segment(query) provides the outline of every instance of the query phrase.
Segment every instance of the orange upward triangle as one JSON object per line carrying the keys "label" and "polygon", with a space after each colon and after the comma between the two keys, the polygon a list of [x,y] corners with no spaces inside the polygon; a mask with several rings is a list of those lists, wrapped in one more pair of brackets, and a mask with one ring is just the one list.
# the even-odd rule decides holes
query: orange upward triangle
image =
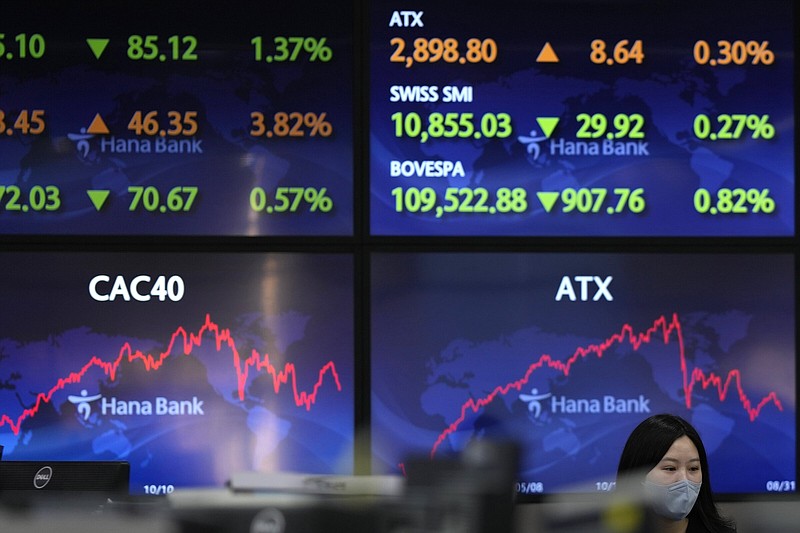
{"label": "orange upward triangle", "polygon": [[555,63],[559,62],[559,59],[553,48],[549,42],[546,42],[542,49],[537,57],[536,62],[542,62]]}
{"label": "orange upward triangle", "polygon": [[102,118],[98,112],[95,116],[90,125],[85,132],[92,134],[103,135],[109,134],[110,132],[107,126]]}

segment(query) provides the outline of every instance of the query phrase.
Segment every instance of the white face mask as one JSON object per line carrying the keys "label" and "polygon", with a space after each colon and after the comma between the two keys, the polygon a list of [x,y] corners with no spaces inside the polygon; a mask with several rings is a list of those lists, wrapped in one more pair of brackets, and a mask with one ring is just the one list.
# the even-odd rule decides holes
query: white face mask
{"label": "white face mask", "polygon": [[673,520],[681,520],[687,516],[693,507],[698,496],[701,484],[694,481],[684,480],[668,485],[663,485],[654,483],[646,479],[643,483],[648,501],[655,513],[665,518]]}

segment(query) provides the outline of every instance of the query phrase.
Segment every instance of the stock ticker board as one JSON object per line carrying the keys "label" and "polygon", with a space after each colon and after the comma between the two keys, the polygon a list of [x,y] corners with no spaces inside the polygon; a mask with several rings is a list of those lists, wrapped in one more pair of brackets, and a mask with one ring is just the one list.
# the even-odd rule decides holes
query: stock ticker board
{"label": "stock ticker board", "polygon": [[565,2],[501,2],[497,4],[448,2],[424,3],[401,12],[398,5],[373,5],[370,22],[370,134],[371,232],[376,235],[621,236],[753,236],[794,234],[794,156],[792,3],[788,2]]}
{"label": "stock ticker board", "polygon": [[[519,435],[531,451],[524,455],[517,489],[522,494],[612,489],[614,456],[636,420],[650,410],[682,412],[705,432],[719,491],[729,493],[796,492],[795,230],[795,14],[792,0],[518,1],[354,1],[98,2],[11,1],[0,22],[0,241],[17,245],[79,235],[90,245],[114,236],[127,251],[2,250],[0,330],[0,440],[7,458],[120,459],[131,461],[133,493],[162,494],[183,486],[223,486],[233,470],[294,470],[351,475],[356,469],[356,432],[369,416],[371,472],[397,473],[407,453],[447,458],[475,437]],[[628,243],[614,253],[528,251],[474,252],[471,237],[527,238],[527,245],[619,236],[637,244],[673,237],[670,252],[636,253]],[[716,245],[751,236],[753,245],[734,253],[687,253],[694,237],[713,237]],[[286,237],[305,251],[252,250],[252,241],[235,237]],[[178,237],[174,254],[141,249],[131,237]],[[430,249],[389,251],[382,244],[395,241]],[[181,253],[193,236],[204,248],[201,253]],[[443,253],[435,247],[438,237],[459,248]]]}
{"label": "stock ticker board", "polygon": [[5,234],[306,235],[348,235],[352,233],[353,166],[352,129],[352,7],[318,2],[312,13],[299,4],[236,1],[199,5],[189,2],[135,3],[27,2],[0,23],[0,232]]}
{"label": "stock ticker board", "polygon": [[87,5],[79,2],[31,2],[5,17],[0,28],[0,234],[304,235],[353,235],[357,198],[374,236],[794,236],[793,8],[791,2],[500,2],[422,2],[414,6],[378,2],[348,3],[299,2],[288,5],[238,0],[198,7],[187,2],[167,2],[156,7]]}

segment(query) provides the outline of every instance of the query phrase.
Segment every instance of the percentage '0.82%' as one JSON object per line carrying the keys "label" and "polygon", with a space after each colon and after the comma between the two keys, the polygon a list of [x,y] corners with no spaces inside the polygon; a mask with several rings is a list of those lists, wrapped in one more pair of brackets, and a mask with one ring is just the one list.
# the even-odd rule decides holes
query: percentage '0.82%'
{"label": "percentage '0.82%'", "polygon": [[776,210],[776,202],[770,195],[770,189],[749,189],[737,188],[733,189],[723,188],[715,192],[702,188],[695,191],[694,206],[698,213],[714,215],[721,214],[743,214],[756,213],[771,214]]}

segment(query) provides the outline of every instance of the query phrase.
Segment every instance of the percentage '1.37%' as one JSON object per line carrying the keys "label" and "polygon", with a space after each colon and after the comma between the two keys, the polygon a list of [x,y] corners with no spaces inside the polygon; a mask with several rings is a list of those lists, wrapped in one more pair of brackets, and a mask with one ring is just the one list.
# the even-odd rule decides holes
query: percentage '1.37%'
{"label": "percentage '1.37%'", "polygon": [[326,44],[327,40],[325,37],[292,36],[288,37],[282,36],[274,37],[271,48],[265,41],[263,37],[258,36],[251,39],[254,51],[254,57],[255,61],[276,62],[294,62],[304,59],[313,62],[330,62],[333,57],[333,49]]}

